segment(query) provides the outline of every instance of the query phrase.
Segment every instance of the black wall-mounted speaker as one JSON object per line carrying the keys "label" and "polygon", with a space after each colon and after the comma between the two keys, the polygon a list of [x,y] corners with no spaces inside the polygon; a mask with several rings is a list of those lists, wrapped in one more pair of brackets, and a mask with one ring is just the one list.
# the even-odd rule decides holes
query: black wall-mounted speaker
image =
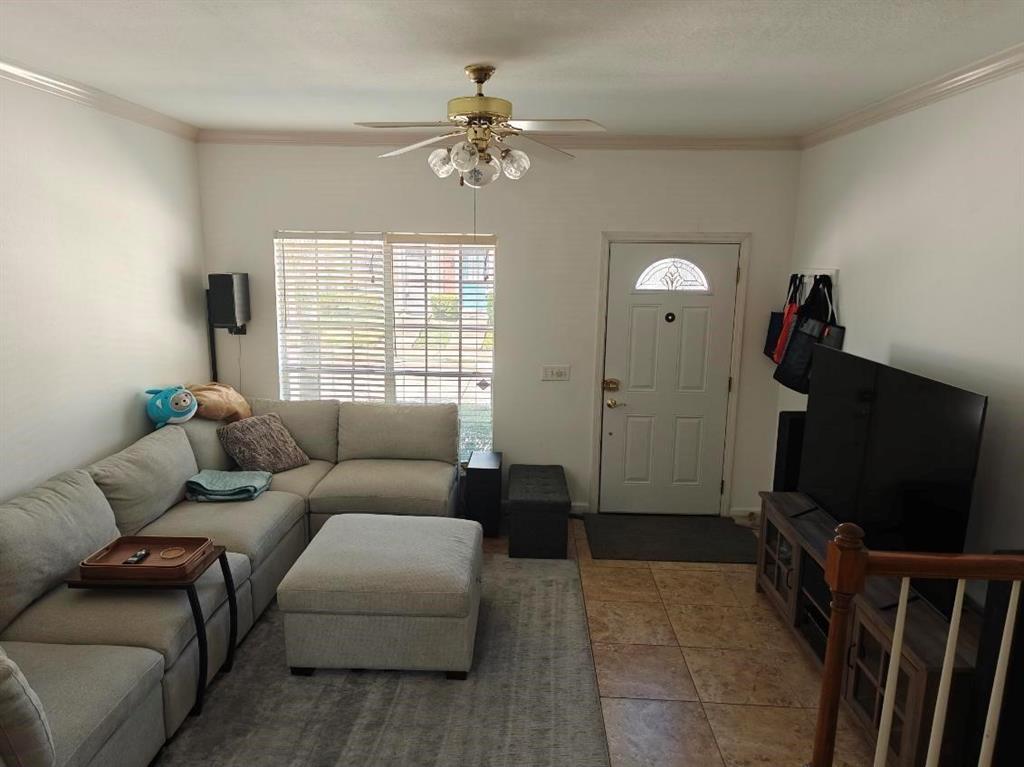
{"label": "black wall-mounted speaker", "polygon": [[220,273],[218,274],[209,274],[208,306],[210,323],[213,328],[225,328],[236,330],[244,327],[251,317],[250,312],[248,273]]}

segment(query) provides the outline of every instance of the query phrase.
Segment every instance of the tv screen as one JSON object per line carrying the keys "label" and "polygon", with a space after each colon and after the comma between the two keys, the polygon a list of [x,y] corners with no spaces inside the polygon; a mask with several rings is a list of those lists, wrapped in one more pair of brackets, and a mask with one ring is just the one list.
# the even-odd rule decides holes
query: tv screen
{"label": "tv screen", "polygon": [[[888,550],[956,552],[963,551],[987,398],[977,394],[823,346],[815,347],[798,487],[837,520],[855,522],[864,529],[867,547]],[[943,610],[947,609],[949,589],[940,582],[915,584],[915,588]]]}

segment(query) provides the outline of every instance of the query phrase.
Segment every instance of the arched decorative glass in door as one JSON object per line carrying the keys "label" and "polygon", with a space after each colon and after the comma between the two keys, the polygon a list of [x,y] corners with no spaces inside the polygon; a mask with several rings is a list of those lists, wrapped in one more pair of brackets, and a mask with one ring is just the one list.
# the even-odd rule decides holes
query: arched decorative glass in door
{"label": "arched decorative glass in door", "polygon": [[639,277],[635,285],[635,290],[658,291],[690,291],[709,292],[710,288],[709,283],[703,271],[696,265],[689,261],[679,258],[667,258],[655,262],[646,268]]}

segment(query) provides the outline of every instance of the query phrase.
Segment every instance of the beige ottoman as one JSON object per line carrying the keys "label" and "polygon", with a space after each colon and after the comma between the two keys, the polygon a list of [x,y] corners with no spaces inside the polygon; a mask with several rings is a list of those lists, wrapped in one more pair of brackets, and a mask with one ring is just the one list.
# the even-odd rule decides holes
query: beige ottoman
{"label": "beige ottoman", "polygon": [[311,674],[315,668],[443,670],[452,678],[465,678],[472,664],[480,597],[482,528],[477,522],[461,519],[363,514],[341,514],[329,518],[277,588],[278,602],[284,621],[287,662],[294,674]]}

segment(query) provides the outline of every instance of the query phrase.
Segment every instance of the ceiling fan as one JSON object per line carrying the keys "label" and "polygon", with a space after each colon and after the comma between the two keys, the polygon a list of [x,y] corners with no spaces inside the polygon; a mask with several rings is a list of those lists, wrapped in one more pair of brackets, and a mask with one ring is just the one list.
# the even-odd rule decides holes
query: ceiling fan
{"label": "ceiling fan", "polygon": [[428,164],[439,178],[445,178],[457,172],[461,184],[476,188],[486,186],[504,174],[508,179],[517,180],[529,170],[531,162],[526,152],[507,146],[508,139],[520,139],[537,143],[571,158],[574,156],[527,134],[535,132],[545,133],[599,131],[606,130],[599,123],[585,119],[512,119],[512,104],[509,100],[483,95],[483,84],[493,76],[495,66],[474,63],[465,68],[466,75],[476,84],[476,95],[449,99],[447,121],[427,122],[357,122],[360,127],[391,129],[400,128],[450,128],[442,134],[381,155],[385,159],[457,137],[465,137],[450,147],[436,149],[428,156]]}

